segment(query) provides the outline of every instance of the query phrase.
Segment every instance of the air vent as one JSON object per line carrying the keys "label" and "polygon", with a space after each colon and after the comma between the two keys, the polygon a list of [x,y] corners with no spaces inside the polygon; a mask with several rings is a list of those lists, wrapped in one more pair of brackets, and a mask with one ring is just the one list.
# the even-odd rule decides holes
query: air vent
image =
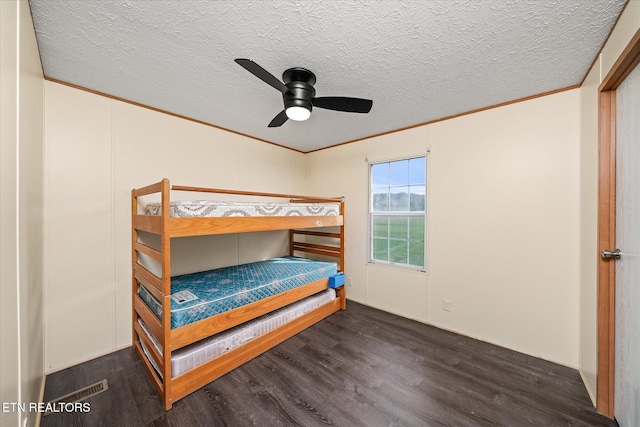
{"label": "air vent", "polygon": [[[45,407],[51,407],[61,403],[70,403],[79,402],[84,400],[95,395],[102,393],[108,389],[108,384],[106,378],[101,381],[96,383],[75,391],[66,395],[57,398],[50,401],[46,402]],[[54,412],[51,412],[48,411],[43,414],[45,416],[50,414]]]}

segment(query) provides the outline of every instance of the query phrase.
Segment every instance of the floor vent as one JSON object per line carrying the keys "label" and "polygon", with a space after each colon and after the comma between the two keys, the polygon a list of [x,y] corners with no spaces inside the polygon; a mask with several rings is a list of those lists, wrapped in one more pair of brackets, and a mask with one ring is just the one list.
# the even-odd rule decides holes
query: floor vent
{"label": "floor vent", "polygon": [[[101,381],[96,383],[75,391],[66,395],[57,398],[50,401],[46,402],[45,407],[48,408],[59,406],[59,404],[79,402],[98,394],[102,393],[108,389],[108,384],[106,378]],[[55,412],[52,411],[46,411],[43,415],[45,416]]]}

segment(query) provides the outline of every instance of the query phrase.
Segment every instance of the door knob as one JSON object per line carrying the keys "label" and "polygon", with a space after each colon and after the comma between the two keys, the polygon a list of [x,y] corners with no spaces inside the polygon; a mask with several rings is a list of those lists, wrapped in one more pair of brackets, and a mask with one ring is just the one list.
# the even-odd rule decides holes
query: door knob
{"label": "door knob", "polygon": [[616,251],[602,250],[601,255],[603,259],[606,259],[613,258],[617,260],[621,259],[621,254],[619,249],[614,250]]}

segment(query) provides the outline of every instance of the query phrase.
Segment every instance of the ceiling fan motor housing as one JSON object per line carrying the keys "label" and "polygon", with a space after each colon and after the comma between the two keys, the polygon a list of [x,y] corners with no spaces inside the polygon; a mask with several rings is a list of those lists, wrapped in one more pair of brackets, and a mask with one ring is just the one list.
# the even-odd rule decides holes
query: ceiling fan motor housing
{"label": "ceiling fan motor housing", "polygon": [[315,75],[310,71],[303,68],[292,68],[287,70],[283,74],[283,80],[286,86],[289,90],[285,93],[283,95],[285,109],[292,107],[302,107],[312,112],[312,101],[315,96],[315,90],[313,86],[316,81]]}

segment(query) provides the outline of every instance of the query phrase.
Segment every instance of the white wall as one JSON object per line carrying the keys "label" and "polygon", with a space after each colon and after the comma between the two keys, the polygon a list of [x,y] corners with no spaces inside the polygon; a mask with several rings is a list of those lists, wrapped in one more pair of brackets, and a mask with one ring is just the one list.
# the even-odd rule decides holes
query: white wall
{"label": "white wall", "polygon": [[581,227],[580,258],[580,364],[579,368],[588,391],[594,404],[596,400],[597,352],[597,264],[598,260],[597,245],[598,171],[598,87],[631,39],[640,28],[640,0],[631,0],[627,5],[617,24],[581,88],[581,145],[580,168],[580,207]]}
{"label": "white wall", "polygon": [[[45,284],[45,319],[46,371],[51,372],[131,344],[131,240],[130,217],[131,189],[169,178],[173,184],[298,194],[304,194],[304,154],[231,133],[51,82],[45,82],[46,199]],[[172,244],[172,274],[256,260],[282,254],[287,250],[288,236],[282,232],[179,239]]]}
{"label": "white wall", "polygon": [[[1,51],[0,124],[1,159],[0,216],[1,333],[0,337],[1,387],[0,402],[38,402],[43,375],[42,280],[42,220],[43,78],[28,1],[1,1],[0,6]],[[36,413],[1,412],[0,424],[4,426],[22,426],[22,419],[28,417],[30,425],[35,424]]]}
{"label": "white wall", "polygon": [[[347,289],[347,298],[572,367],[578,367],[579,130],[580,92],[576,89],[379,137],[307,154],[307,192],[317,194],[345,195],[347,199],[347,275],[353,278],[353,285]],[[367,160],[376,161],[424,153],[428,150],[428,274],[393,267],[367,264]],[[442,311],[442,299],[451,300],[451,312]]]}
{"label": "white wall", "polygon": [[[426,322],[426,275],[415,271],[391,269],[387,266],[367,265],[367,244],[368,163],[403,156],[424,155],[427,150],[425,127],[418,128],[315,152],[306,155],[306,193],[318,195],[342,196],[346,198],[346,212],[345,216],[346,230],[346,271],[353,284],[347,288],[347,294],[349,299],[404,316]],[[397,279],[392,287],[388,286],[389,275]]]}
{"label": "white wall", "polygon": [[[18,168],[17,156],[18,150],[18,115],[17,110],[18,82],[18,62],[17,41],[19,37],[19,29],[17,25],[19,2],[0,2],[0,124],[0,281],[0,353],[0,401],[5,402],[14,402],[20,400],[20,390],[19,313],[17,303],[19,299],[17,234],[18,216],[17,206]],[[1,413],[1,424],[18,425],[20,419],[18,413]]]}

